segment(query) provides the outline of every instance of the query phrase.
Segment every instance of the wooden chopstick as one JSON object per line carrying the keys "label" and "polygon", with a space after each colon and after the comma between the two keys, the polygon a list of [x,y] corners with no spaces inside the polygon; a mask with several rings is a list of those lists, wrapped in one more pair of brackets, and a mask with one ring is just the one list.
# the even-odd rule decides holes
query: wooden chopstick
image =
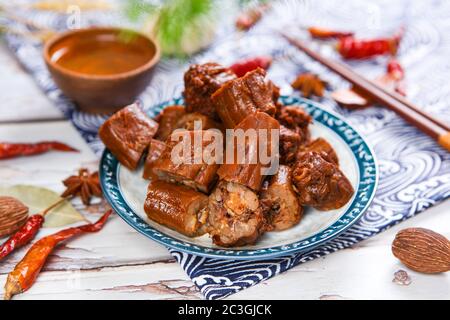
{"label": "wooden chopstick", "polygon": [[366,78],[363,77],[356,73],[354,74],[356,74],[361,78],[368,82],[372,85],[384,91],[395,99],[421,115],[445,129],[445,130],[450,131],[450,125],[436,118],[425,112],[413,104],[409,101],[403,96],[392,90],[388,90],[384,88],[375,82]]}
{"label": "wooden chopstick", "polygon": [[408,122],[433,138],[443,147],[450,152],[450,133],[449,126],[425,113],[404,98],[397,94],[386,90],[375,83],[359,75],[346,66],[338,62],[327,59],[309,48],[301,41],[283,33],[282,36],[286,38],[290,43],[311,57],[338,74],[366,94],[372,99],[382,104],[395,112],[402,117]]}

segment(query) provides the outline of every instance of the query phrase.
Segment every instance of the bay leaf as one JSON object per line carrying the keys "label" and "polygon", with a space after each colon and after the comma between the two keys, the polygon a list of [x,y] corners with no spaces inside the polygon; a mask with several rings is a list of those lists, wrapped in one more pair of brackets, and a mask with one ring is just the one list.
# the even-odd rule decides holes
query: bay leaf
{"label": "bay leaf", "polygon": [[[0,187],[0,195],[15,197],[21,201],[27,206],[29,207],[29,213],[30,215],[38,213],[44,210],[61,199],[59,194],[51,190],[45,188],[27,185],[17,185],[9,187]],[[46,214],[44,226],[48,228],[59,227],[67,225],[84,220],[84,217],[72,206],[70,202],[66,201]]]}

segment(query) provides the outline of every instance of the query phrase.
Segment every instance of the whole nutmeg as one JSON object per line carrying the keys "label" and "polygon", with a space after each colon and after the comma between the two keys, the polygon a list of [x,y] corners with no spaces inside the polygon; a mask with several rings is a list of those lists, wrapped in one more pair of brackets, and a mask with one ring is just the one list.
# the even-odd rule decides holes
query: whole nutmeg
{"label": "whole nutmeg", "polygon": [[431,230],[423,228],[408,228],[398,232],[392,244],[392,252],[402,263],[412,270],[423,273],[438,273],[445,272],[450,270],[450,241],[445,237]]}
{"label": "whole nutmeg", "polygon": [[7,196],[0,196],[0,237],[8,236],[18,230],[26,221],[28,217],[28,207],[26,206],[20,201],[15,198]]}

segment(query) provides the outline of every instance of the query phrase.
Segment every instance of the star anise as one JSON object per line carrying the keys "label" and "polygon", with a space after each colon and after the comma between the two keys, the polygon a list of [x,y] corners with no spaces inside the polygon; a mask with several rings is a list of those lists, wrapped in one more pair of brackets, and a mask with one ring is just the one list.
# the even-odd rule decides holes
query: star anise
{"label": "star anise", "polygon": [[98,197],[102,197],[102,191],[100,187],[98,172],[90,173],[86,168],[80,168],[78,174],[69,177],[62,182],[66,186],[66,190],[62,193],[61,197],[80,196],[84,205],[89,205],[92,197],[94,196]]}
{"label": "star anise", "polygon": [[295,89],[301,91],[303,96],[307,98],[313,95],[318,97],[322,97],[326,86],[326,82],[320,79],[317,75],[310,73],[302,73],[292,82],[291,86]]}

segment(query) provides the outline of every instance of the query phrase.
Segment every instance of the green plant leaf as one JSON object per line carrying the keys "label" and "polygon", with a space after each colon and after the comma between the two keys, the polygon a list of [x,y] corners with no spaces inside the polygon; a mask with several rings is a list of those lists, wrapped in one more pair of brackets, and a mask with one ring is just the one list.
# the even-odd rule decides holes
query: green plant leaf
{"label": "green plant leaf", "polygon": [[212,0],[173,0],[167,2],[159,11],[155,27],[155,31],[162,47],[163,51],[175,54],[181,56],[185,55],[181,47],[182,40],[185,35],[187,30],[194,28],[196,37],[202,37],[204,25],[197,26],[199,22],[210,14],[213,7]]}
{"label": "green plant leaf", "polygon": [[[62,198],[55,192],[45,188],[26,185],[17,185],[10,187],[0,187],[0,195],[7,196],[11,196],[16,198],[23,202],[27,206],[29,207],[29,213],[30,215],[38,213],[44,210]],[[49,212],[46,216],[44,226],[50,228],[63,226],[84,220],[84,217],[67,201],[66,201]]]}
{"label": "green plant leaf", "polygon": [[[176,56],[180,58],[186,57],[192,53],[190,48],[202,47],[203,42],[208,42],[208,37],[211,37],[212,15],[214,7],[213,0],[168,0],[155,5],[143,0],[128,0],[125,9],[125,14],[131,21],[135,22],[142,18],[145,25],[151,25],[146,27],[146,32],[150,32],[152,36],[158,40],[164,54]],[[130,37],[124,37],[125,41]]]}
{"label": "green plant leaf", "polygon": [[142,15],[152,13],[156,11],[158,7],[154,4],[149,3],[141,0],[129,0],[126,2],[125,9],[125,14],[131,21],[135,21],[140,20],[138,19],[142,17]]}

